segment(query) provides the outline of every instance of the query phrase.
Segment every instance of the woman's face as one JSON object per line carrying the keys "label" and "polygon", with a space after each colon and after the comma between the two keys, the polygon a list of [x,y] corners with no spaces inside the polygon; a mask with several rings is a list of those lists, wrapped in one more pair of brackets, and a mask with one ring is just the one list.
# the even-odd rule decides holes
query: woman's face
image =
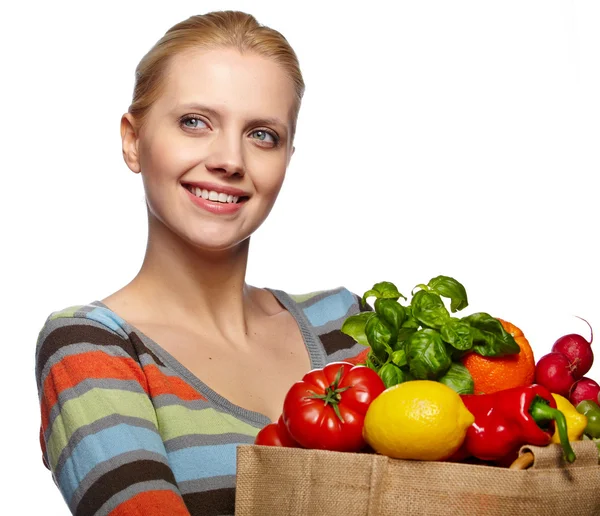
{"label": "woman's face", "polygon": [[229,249],[248,238],[267,217],[279,193],[293,150],[291,136],[295,99],[293,82],[276,63],[255,54],[241,54],[232,48],[206,51],[190,51],[172,57],[161,95],[149,111],[146,122],[128,144],[124,137],[125,159],[133,171],[141,172],[150,213],[172,231],[191,244],[209,250]]}

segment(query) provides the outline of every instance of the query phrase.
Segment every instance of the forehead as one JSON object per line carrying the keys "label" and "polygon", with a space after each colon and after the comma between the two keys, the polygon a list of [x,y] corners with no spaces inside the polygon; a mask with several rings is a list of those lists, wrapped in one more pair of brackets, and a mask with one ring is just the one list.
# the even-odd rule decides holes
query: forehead
{"label": "forehead", "polygon": [[161,95],[156,102],[158,110],[171,110],[182,104],[198,103],[241,116],[254,117],[276,117],[289,120],[294,110],[296,99],[293,81],[281,66],[269,59],[253,53],[242,54],[234,49],[216,49],[212,50],[190,50],[173,56],[167,68]]}

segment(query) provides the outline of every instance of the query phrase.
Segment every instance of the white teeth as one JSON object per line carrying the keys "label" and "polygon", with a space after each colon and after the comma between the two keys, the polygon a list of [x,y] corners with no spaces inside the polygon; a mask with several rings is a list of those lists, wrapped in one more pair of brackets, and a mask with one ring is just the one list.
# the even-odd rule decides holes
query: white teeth
{"label": "white teeth", "polygon": [[198,187],[190,186],[187,188],[198,197],[209,200],[217,202],[226,203],[237,203],[240,197],[220,192],[210,191]]}

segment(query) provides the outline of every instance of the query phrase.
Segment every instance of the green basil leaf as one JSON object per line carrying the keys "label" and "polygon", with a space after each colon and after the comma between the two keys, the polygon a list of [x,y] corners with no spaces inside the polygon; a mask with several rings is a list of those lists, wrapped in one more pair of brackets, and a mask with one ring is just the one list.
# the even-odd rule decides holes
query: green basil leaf
{"label": "green basil leaf", "polygon": [[385,362],[392,351],[389,343],[392,333],[388,326],[375,314],[367,321],[365,328],[365,332],[367,339],[372,351],[377,358],[383,362]]}
{"label": "green basil leaf", "polygon": [[402,367],[408,364],[407,363],[406,353],[404,349],[401,349],[394,351],[391,356],[392,361],[396,366],[401,367]]}
{"label": "green basil leaf", "polygon": [[342,325],[341,332],[350,336],[357,342],[368,347],[369,343],[365,331],[365,327],[369,319],[375,315],[374,312],[361,312],[361,313],[348,317]]}
{"label": "green basil leaf", "polygon": [[367,299],[367,298],[373,296],[377,298],[391,299],[396,300],[401,297],[405,299],[407,298],[401,294],[393,283],[389,282],[379,282],[374,285],[369,291],[365,292],[362,299],[365,304]]}
{"label": "green basil leaf", "polygon": [[402,324],[402,328],[418,330],[420,326],[420,322],[413,316],[412,307],[409,305],[404,307],[405,311],[406,318]]}
{"label": "green basil leaf", "polygon": [[474,394],[474,381],[468,369],[462,364],[453,362],[447,372],[443,376],[438,379],[438,382],[442,383],[451,388],[459,394]]}
{"label": "green basil leaf", "polygon": [[406,318],[404,307],[395,300],[391,299],[377,298],[374,305],[375,311],[384,322],[396,333]]}
{"label": "green basil leaf", "polygon": [[501,324],[497,319],[486,313],[479,312],[460,319],[470,325],[474,344],[472,350],[484,356],[501,356],[519,353],[520,347],[509,333],[505,331]]}
{"label": "green basil leaf", "polygon": [[451,356],[453,362],[461,362],[463,357],[464,357],[471,352],[472,352],[472,348],[469,350],[459,350],[455,348],[451,347],[449,349]]}
{"label": "green basil leaf", "polygon": [[401,350],[405,350],[406,343],[412,334],[413,334],[418,330],[415,328],[400,328],[396,337],[396,341],[391,343],[391,346],[394,351]]}
{"label": "green basil leaf", "polygon": [[387,363],[380,369],[379,374],[384,383],[386,388],[392,387],[393,386],[404,382],[413,379],[409,373],[401,369],[392,363]]}
{"label": "green basil leaf", "polygon": [[450,308],[453,313],[468,307],[468,301],[466,291],[463,285],[453,278],[446,276],[437,276],[429,281],[428,285],[431,291],[438,293],[438,294],[451,300]]}
{"label": "green basil leaf", "polygon": [[454,348],[463,351],[471,349],[473,345],[473,337],[470,325],[456,318],[450,318],[441,326],[440,333],[443,341],[449,344]]}
{"label": "green basil leaf", "polygon": [[434,380],[445,373],[451,365],[451,358],[446,346],[438,332],[432,329],[423,329],[413,334],[409,339],[406,345],[406,351],[410,372],[417,379],[429,379]]}
{"label": "green basil leaf", "polygon": [[373,354],[372,349],[368,351],[366,359],[365,364],[371,369],[377,372],[381,369],[382,365],[386,362],[381,361]]}
{"label": "green basil leaf", "polygon": [[448,320],[450,316],[440,296],[434,293],[428,292],[424,290],[420,290],[411,298],[412,316],[425,326],[436,329],[440,329],[444,322]]}

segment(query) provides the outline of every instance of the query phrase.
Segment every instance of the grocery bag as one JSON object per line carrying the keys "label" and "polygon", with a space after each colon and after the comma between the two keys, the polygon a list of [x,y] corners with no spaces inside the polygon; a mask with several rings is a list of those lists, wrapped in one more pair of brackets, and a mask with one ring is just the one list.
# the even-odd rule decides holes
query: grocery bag
{"label": "grocery bag", "polygon": [[433,461],[398,460],[372,453],[351,453],[295,448],[249,445],[239,445],[237,455],[236,516],[341,516],[455,515],[510,516],[514,514],[576,516],[600,515],[600,469],[597,447],[593,441],[576,441],[571,444],[578,458],[571,465],[562,460],[562,447],[556,443],[545,447],[530,446],[521,448],[520,455],[533,454],[533,463],[528,469],[513,469],[487,465]]}

